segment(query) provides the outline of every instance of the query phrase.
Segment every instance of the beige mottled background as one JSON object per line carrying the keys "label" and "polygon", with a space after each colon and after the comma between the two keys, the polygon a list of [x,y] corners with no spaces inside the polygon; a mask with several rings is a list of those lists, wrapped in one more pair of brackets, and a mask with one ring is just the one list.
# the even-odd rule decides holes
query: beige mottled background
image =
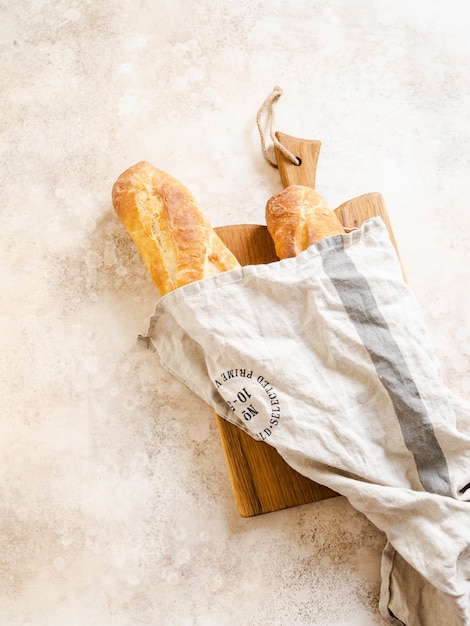
{"label": "beige mottled background", "polygon": [[145,158],[188,185],[213,225],[264,221],[265,201],[281,188],[278,173],[263,161],[255,120],[257,109],[276,83],[284,89],[276,114],[277,130],[323,142],[316,187],[334,207],[359,194],[376,190],[384,194],[410,284],[424,310],[447,381],[454,390],[470,399],[469,354],[470,204],[468,188],[470,153],[470,44],[466,0],[256,0],[155,0],[19,0],[0,3],[0,87],[1,91],[0,248],[0,625],[7,626],[366,626],[383,624],[377,609],[383,536],[342,498],[246,520],[236,513],[212,411],[161,369],[156,357],[135,346],[136,335],[144,330],[158,295],[109,202],[112,183],[125,168]]}

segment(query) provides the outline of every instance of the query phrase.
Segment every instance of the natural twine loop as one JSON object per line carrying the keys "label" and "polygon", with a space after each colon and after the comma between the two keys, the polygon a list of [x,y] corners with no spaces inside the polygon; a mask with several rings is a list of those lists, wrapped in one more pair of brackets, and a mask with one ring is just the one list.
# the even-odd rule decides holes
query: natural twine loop
{"label": "natural twine loop", "polygon": [[295,165],[300,165],[300,160],[292,153],[276,138],[274,130],[274,123],[275,117],[274,113],[275,103],[283,93],[282,87],[275,86],[273,90],[263,103],[258,111],[256,120],[260,136],[263,155],[267,163],[274,168],[278,168],[277,163],[271,160],[269,157],[266,146],[264,133],[261,122],[262,115],[265,109],[269,107],[269,131],[271,139],[275,147],[276,147],[281,151],[283,155]]}

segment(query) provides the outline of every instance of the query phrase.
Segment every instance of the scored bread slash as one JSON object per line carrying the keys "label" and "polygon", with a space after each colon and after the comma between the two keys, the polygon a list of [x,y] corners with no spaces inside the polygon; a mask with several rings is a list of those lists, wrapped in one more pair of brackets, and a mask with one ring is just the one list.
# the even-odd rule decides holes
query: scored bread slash
{"label": "scored bread slash", "polygon": [[291,185],[268,200],[265,211],[267,227],[275,245],[277,256],[281,259],[293,257],[327,237],[345,233],[343,226],[334,212],[320,195],[313,189],[307,186],[297,185]]}
{"label": "scored bread slash", "polygon": [[239,266],[237,259],[223,243],[199,208],[195,199],[188,189],[176,179],[144,160],[127,169],[119,176],[112,189],[112,198],[114,209],[137,247],[141,256],[160,295],[164,295],[177,288],[198,280],[212,276]]}

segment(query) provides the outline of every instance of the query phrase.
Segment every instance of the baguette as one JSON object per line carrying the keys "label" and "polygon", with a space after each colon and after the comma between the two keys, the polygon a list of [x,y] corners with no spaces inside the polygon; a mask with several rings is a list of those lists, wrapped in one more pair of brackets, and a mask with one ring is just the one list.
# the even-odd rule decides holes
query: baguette
{"label": "baguette", "polygon": [[334,212],[320,195],[312,188],[300,185],[291,185],[268,200],[266,207],[266,222],[268,230],[274,242],[277,256],[281,259],[293,257],[312,245],[327,237],[344,233],[344,228]]}
{"label": "baguette", "polygon": [[135,243],[155,285],[161,296],[192,282],[238,267],[239,264],[235,257],[219,238],[199,208],[193,196],[179,181],[145,161],[141,161],[128,169],[119,176],[112,189],[112,200],[115,211]]}

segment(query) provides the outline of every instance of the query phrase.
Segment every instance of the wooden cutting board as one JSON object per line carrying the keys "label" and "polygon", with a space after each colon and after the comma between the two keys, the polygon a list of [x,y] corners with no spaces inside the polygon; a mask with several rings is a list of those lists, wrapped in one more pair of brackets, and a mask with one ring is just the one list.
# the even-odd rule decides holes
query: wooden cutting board
{"label": "wooden cutting board", "polygon": [[[304,477],[288,466],[274,448],[265,442],[255,440],[231,423],[216,415],[216,419],[237,509],[241,517],[249,517],[317,501],[335,496],[335,492]],[[273,242],[265,225],[241,224],[215,228],[217,234],[232,251],[242,265],[268,263],[278,261]],[[301,165],[294,165],[276,148],[276,156],[280,175],[284,188],[294,183],[314,187],[316,170],[320,147],[320,141],[299,139],[280,133],[276,133],[277,138],[291,152],[301,160]],[[372,216],[381,216],[388,229],[391,240],[396,247],[391,225],[383,198],[380,193],[367,193],[342,204],[334,211],[346,228],[356,228]]]}

